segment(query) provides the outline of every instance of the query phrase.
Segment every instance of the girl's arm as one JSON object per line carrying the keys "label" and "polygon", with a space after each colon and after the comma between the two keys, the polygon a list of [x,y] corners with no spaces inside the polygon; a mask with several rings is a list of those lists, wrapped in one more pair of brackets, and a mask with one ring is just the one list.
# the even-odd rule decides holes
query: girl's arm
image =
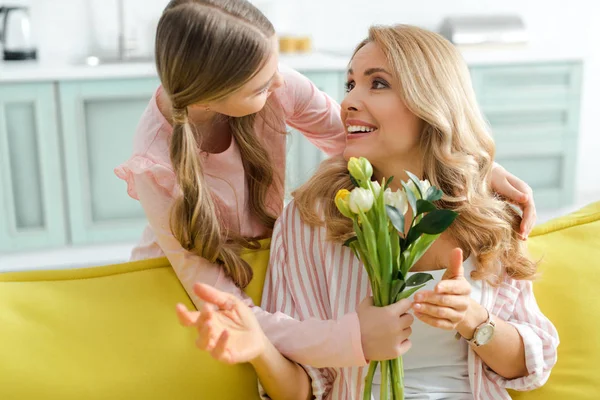
{"label": "girl's arm", "polygon": [[[238,298],[234,295],[217,290],[210,286],[203,284],[197,284],[194,289],[197,295],[206,302],[202,309],[200,318],[194,319],[189,311],[182,305],[178,305],[177,311],[180,321],[183,325],[190,326],[194,325],[201,332],[207,332],[206,336],[200,335],[201,339],[215,337],[217,340],[210,340],[205,345],[205,349],[211,353],[212,357],[222,362],[230,364],[249,362],[254,368],[264,390],[271,399],[304,400],[312,398],[312,393],[310,380],[305,370],[297,364],[285,358],[272,344],[264,334],[253,312]],[[224,321],[228,327],[224,330],[220,330],[213,335],[213,330]]]}

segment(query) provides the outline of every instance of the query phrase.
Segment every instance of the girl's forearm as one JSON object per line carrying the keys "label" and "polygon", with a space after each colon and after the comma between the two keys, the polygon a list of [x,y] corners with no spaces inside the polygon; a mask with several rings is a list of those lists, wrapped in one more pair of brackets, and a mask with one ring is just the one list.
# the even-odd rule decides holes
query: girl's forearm
{"label": "girl's forearm", "polygon": [[265,336],[265,351],[258,357],[250,362],[254,368],[264,389],[271,399],[276,400],[306,400],[312,398],[311,380],[305,370],[299,365],[285,358],[272,344]]}

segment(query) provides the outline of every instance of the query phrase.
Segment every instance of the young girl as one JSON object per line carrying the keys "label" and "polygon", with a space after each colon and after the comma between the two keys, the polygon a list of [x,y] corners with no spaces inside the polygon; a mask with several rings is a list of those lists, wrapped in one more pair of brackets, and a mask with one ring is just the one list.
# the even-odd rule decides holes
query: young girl
{"label": "young girl", "polygon": [[[281,311],[301,320],[311,318],[334,319],[356,308],[362,298],[370,293],[367,275],[351,250],[341,245],[352,233],[351,222],[337,211],[333,198],[339,189],[352,187],[344,158],[363,156],[373,162],[375,179],[394,176],[396,188],[400,179],[409,180],[403,171],[411,171],[447,193],[438,206],[458,211],[459,217],[414,267],[412,271],[430,271],[436,280],[412,299],[413,314],[419,319],[412,325],[412,347],[404,356],[406,399],[510,399],[506,389],[531,390],[545,383],[556,360],[557,331],[536,305],[531,282],[537,266],[527,258],[515,229],[520,222],[513,210],[490,193],[486,183],[492,171],[494,145],[477,105],[466,66],[455,48],[439,35],[410,26],[371,28],[369,38],[358,46],[348,72],[348,93],[342,104],[342,119],[348,131],[344,157],[335,157],[323,163],[314,177],[294,194],[295,200],[287,206],[274,228],[270,268],[264,290],[263,305],[270,312]],[[258,326],[245,306],[234,297],[200,285],[197,292],[208,301],[214,302],[220,311],[212,309],[195,323],[200,329],[200,347],[211,351],[215,358],[228,362],[250,361],[255,364],[271,357]],[[312,393],[316,398],[341,399],[360,399],[366,367],[307,369],[312,379]],[[224,323],[233,312],[241,317]],[[326,282],[315,283],[314,277],[322,277]],[[407,225],[411,222],[410,209],[406,219]],[[307,390],[305,386],[297,386],[296,391]]]}
{"label": "young girl", "polygon": [[[278,64],[278,42],[271,23],[251,4],[243,0],[173,0],[167,6],[159,22],[156,38],[156,61],[161,84],[142,117],[134,139],[134,153],[130,160],[115,169],[116,174],[127,182],[129,195],[141,203],[150,224],[132,255],[133,260],[166,256],[197,308],[203,304],[192,290],[194,282],[203,282],[236,295],[251,306],[267,335],[282,353],[296,361],[324,367],[324,360],[334,366],[364,365],[365,358],[393,356],[398,350],[373,338],[370,331],[393,338],[393,331],[379,332],[375,327],[381,326],[381,311],[367,305],[360,315],[353,311],[332,321],[311,320],[300,323],[281,314],[272,315],[254,306],[242,290],[252,279],[252,269],[240,257],[239,248],[257,248],[257,239],[271,237],[274,222],[283,209],[286,125],[296,128],[330,156],[343,152],[346,137],[338,105],[303,76]],[[533,226],[535,210],[529,187],[498,166],[490,183],[502,195],[525,204],[525,214],[529,216],[520,229],[525,236]],[[316,333],[312,342],[301,341],[307,332]],[[398,318],[405,312],[400,308],[391,308]]]}

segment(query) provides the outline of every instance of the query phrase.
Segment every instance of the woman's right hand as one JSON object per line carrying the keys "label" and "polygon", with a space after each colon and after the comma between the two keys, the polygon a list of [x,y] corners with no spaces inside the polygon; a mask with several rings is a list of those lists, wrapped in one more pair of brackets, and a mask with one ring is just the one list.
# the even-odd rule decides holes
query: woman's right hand
{"label": "woman's right hand", "polygon": [[200,311],[190,311],[182,304],[177,304],[177,314],[182,325],[187,326],[194,326],[198,332],[198,337],[195,345],[200,349],[208,352],[217,360],[229,364],[251,362],[262,355],[265,350],[267,339],[251,309],[238,298],[231,294],[224,292],[205,284],[196,284],[193,289],[200,299],[204,301],[204,305]]}
{"label": "woman's right hand", "polygon": [[394,304],[383,307],[378,307],[374,306],[372,297],[367,297],[360,304],[357,309],[358,318],[360,323],[361,339],[364,355],[367,361],[378,361],[394,359],[403,355],[410,349],[411,345],[409,338],[412,332],[411,326],[414,320],[413,316],[407,313],[411,307],[411,301],[404,299]]}

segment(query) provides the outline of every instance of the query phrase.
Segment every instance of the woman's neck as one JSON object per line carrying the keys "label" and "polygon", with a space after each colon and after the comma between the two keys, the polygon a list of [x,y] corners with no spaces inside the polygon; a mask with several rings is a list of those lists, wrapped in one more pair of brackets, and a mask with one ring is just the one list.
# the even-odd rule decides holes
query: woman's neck
{"label": "woman's neck", "polygon": [[394,179],[390,185],[391,190],[395,190],[402,188],[401,181],[409,183],[409,178],[406,171],[410,172],[418,177],[422,180],[423,178],[423,169],[422,156],[415,154],[414,156],[410,155],[398,157],[397,159],[390,160],[374,167],[374,176],[380,183],[384,177],[388,180],[393,175]]}

